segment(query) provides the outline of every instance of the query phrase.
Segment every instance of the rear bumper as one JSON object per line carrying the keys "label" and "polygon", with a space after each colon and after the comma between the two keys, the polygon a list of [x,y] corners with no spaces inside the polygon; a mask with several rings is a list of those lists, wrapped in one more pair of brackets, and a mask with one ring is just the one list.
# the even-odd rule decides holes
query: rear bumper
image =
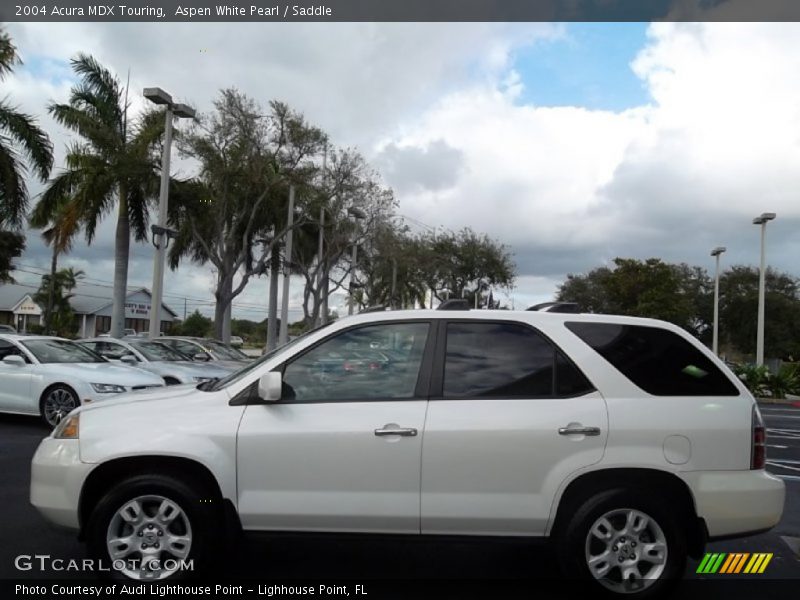
{"label": "rear bumper", "polygon": [[785,496],[785,487],[783,481],[762,470],[742,471],[692,472],[680,474],[693,492],[698,517],[702,518],[706,525],[710,539],[742,537],[771,529],[779,522],[783,512]]}
{"label": "rear bumper", "polygon": [[46,437],[40,444],[32,460],[30,498],[31,503],[46,519],[59,526],[75,530],[79,529],[78,509],[81,490],[88,473],[97,465],[84,463],[80,461],[78,440],[58,440]]}

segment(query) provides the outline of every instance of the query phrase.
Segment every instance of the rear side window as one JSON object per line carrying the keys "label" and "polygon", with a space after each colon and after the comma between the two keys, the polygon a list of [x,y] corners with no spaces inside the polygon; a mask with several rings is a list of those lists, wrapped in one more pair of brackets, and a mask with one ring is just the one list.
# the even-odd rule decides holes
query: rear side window
{"label": "rear side window", "polygon": [[528,327],[511,323],[487,323],[463,322],[448,324],[443,393],[445,398],[546,398],[584,395],[594,389],[579,370],[545,337]]}
{"label": "rear side window", "polygon": [[674,332],[656,327],[607,323],[567,322],[566,327],[596,351],[632,382],[647,393],[658,396],[739,396],[739,391],[718,367],[695,346]]}

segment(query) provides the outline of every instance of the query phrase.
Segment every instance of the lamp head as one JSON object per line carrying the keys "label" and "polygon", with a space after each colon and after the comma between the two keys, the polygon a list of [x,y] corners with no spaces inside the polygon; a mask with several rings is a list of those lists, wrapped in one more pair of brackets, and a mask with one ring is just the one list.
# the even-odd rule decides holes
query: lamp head
{"label": "lamp head", "polygon": [[725,252],[726,251],[726,247],[715,247],[711,252],[711,256],[718,256]]}
{"label": "lamp head", "polygon": [[753,224],[761,225],[767,222],[776,218],[776,213],[766,212],[753,219]]}

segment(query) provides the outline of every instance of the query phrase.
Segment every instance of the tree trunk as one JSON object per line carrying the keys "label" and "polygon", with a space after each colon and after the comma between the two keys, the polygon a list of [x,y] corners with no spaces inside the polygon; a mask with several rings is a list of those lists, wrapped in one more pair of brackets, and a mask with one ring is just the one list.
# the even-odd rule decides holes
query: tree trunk
{"label": "tree trunk", "polygon": [[233,295],[233,274],[227,269],[218,273],[217,289],[215,293],[216,302],[215,307],[214,333],[216,338],[225,343],[229,343],[230,339],[230,328],[231,306]]}
{"label": "tree trunk", "polygon": [[115,338],[122,338],[125,321],[125,301],[127,290],[127,281],[130,245],[130,227],[128,211],[127,194],[124,185],[119,185],[119,208],[115,239],[115,259],[111,324],[111,336]]}
{"label": "tree trunk", "polygon": [[268,319],[266,349],[270,351],[276,348],[277,344],[278,326],[277,320],[278,300],[278,281],[280,270],[280,255],[276,246],[271,252],[270,261],[269,288],[268,311]]}
{"label": "tree trunk", "polygon": [[49,334],[52,327],[52,316],[54,308],[56,276],[58,252],[55,238],[52,242],[53,246],[53,251],[51,261],[50,280],[48,294],[48,301],[45,314],[44,331],[45,334]]}
{"label": "tree trunk", "polygon": [[327,259],[324,262],[320,288],[319,292],[320,300],[320,319],[319,321],[321,325],[326,325],[328,322],[329,309],[328,305],[329,287],[329,277],[328,264]]}

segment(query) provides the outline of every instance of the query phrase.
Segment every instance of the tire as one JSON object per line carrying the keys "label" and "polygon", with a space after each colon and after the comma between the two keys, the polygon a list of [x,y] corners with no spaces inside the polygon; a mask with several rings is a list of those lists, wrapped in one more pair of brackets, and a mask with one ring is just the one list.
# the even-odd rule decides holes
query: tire
{"label": "tire", "polygon": [[56,384],[47,388],[42,394],[39,407],[41,417],[46,425],[52,429],[72,410],[80,406],[80,401],[76,392],[70,387],[65,384]]}
{"label": "tire", "polygon": [[[86,538],[89,556],[99,561],[107,570],[101,573],[108,577],[125,580],[153,581],[187,579],[209,572],[213,559],[219,562],[225,555],[221,524],[222,515],[215,497],[206,493],[203,488],[166,475],[149,474],[132,477],[114,486],[95,506],[88,521]],[[192,566],[187,569],[180,568],[181,561]],[[215,554],[212,549],[219,545],[219,551]],[[154,560],[160,562],[156,570]]]}
{"label": "tire", "polygon": [[655,598],[667,594],[683,575],[686,566],[687,548],[684,528],[666,503],[640,490],[615,489],[598,493],[583,502],[557,538],[559,561],[567,577],[578,580],[592,591],[604,593],[606,597]]}

